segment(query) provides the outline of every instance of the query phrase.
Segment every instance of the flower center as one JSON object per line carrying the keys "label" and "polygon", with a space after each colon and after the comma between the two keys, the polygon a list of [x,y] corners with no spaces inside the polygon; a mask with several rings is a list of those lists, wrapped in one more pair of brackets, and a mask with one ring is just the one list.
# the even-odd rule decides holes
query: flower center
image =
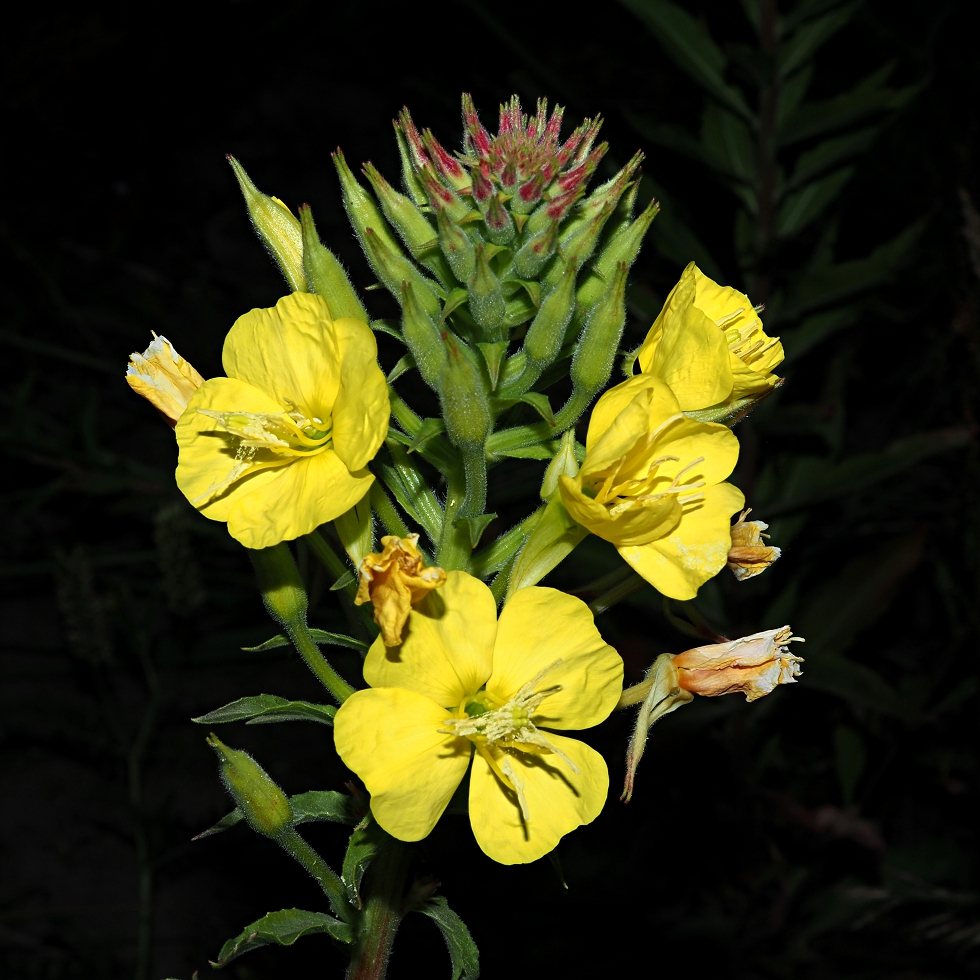
{"label": "flower center", "polygon": [[[563,752],[551,743],[533,722],[532,717],[537,708],[545,699],[561,690],[560,684],[538,690],[538,686],[545,676],[563,662],[559,660],[540,672],[505,703],[501,704],[484,689],[463,698],[453,718],[438,731],[467,738],[471,741],[504,785],[516,793],[524,820],[529,816],[523,780],[517,773],[511,757],[518,753],[555,754],[577,775],[580,771],[574,762]],[[488,748],[492,746],[503,751],[505,757],[500,762]]]}
{"label": "flower center", "polygon": [[778,342],[778,338],[768,338],[761,328],[761,323],[757,315],[750,319],[748,313],[757,314],[764,308],[760,306],[749,309],[750,311],[740,308],[714,322],[724,331],[730,352],[748,365],[759,358],[768,351]]}

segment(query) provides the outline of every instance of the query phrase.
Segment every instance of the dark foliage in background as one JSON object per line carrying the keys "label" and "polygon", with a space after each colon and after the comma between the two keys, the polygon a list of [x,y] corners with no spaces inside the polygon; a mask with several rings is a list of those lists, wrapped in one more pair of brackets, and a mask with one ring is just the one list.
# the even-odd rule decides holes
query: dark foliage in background
{"label": "dark foliage in background", "polygon": [[[723,576],[693,603],[667,605],[640,589],[598,621],[636,681],[657,654],[689,647],[705,624],[730,636],[788,622],[809,639],[802,682],[749,707],[737,699],[700,700],[655,727],[631,805],[616,803],[558,848],[567,891],[550,863],[500,869],[480,855],[463,820],[447,816],[422,851],[420,873],[435,876],[481,947],[484,976],[693,969],[723,977],[967,977],[979,972],[976,637],[980,631],[980,479],[975,434],[980,374],[980,162],[977,141],[978,70],[964,3],[797,2],[782,38],[768,29],[766,0],[685,2],[686,17],[657,0],[625,0],[580,24],[541,4],[470,2],[425,11],[300,3],[216,5],[190,18],[52,8],[20,12],[4,38],[5,203],[0,217],[3,489],[0,871],[0,973],[13,978],[188,977],[231,936],[270,908],[320,906],[315,884],[243,826],[193,844],[190,839],[229,810],[201,730],[187,719],[248,693],[318,700],[316,683],[288,651],[242,652],[273,634],[240,546],[190,508],[173,488],[171,432],[121,381],[126,355],[162,332],[206,377],[219,372],[220,341],[238,314],[274,302],[285,287],[252,235],[224,152],[234,152],[263,191],[313,207],[320,234],[365,287],[370,275],[345,224],[328,153],[336,145],[394,177],[399,170],[388,121],[404,102],[449,145],[457,136],[459,91],[472,91],[486,118],[511,91],[566,103],[571,121],[602,111],[615,160],[646,150],[644,195],[665,205],[634,271],[627,345],[638,343],[687,259],[767,303],[766,326],[787,345],[786,386],[737,429],[744,449],[736,480],[786,553],[765,576],[741,586]],[[252,750],[289,792],[340,787],[346,777],[322,725],[223,728],[234,745]],[[341,972],[341,959],[320,936],[285,950],[260,950],[226,968],[240,979]],[[450,973],[440,937],[428,921],[407,919],[390,975]],[[541,466],[515,462],[491,475],[491,510],[536,492]],[[558,572],[563,587],[580,590],[615,563],[601,542],[587,541]],[[303,551],[315,627],[347,629],[329,580]],[[630,721],[618,717],[594,736],[610,760],[622,755]],[[314,827],[309,838],[333,861],[346,843],[341,827]],[[354,679],[358,659],[336,660]],[[390,313],[374,291],[372,314]]]}

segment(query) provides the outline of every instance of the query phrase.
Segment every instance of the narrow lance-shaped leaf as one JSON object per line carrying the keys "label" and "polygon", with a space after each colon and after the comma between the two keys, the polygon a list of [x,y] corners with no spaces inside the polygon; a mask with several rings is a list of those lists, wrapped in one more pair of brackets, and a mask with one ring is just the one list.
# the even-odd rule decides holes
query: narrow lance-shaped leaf
{"label": "narrow lance-shaped leaf", "polygon": [[344,943],[350,943],[353,937],[349,925],[323,913],[306,911],[293,908],[270,913],[246,927],[239,935],[224,944],[216,961],[211,961],[213,967],[220,968],[245,953],[265,945],[290,946],[305,935],[326,934]]}
{"label": "narrow lance-shaped leaf", "polygon": [[424,904],[415,909],[430,918],[438,927],[446,943],[451,960],[452,971],[451,980],[477,980],[480,974],[478,949],[467,927],[456,913],[449,907],[446,899],[440,895],[427,900]]}

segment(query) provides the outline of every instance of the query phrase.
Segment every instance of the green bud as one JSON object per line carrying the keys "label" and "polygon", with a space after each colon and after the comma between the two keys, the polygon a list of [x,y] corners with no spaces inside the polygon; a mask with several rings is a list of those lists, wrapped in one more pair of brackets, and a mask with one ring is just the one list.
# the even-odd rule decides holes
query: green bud
{"label": "green bud", "polygon": [[625,321],[625,293],[628,268],[626,263],[620,262],[602,297],[588,316],[573,357],[570,373],[574,388],[591,398],[608,380]]}
{"label": "green bud", "polygon": [[515,254],[514,259],[514,268],[518,278],[530,280],[536,279],[545,265],[554,253],[558,243],[558,221],[552,221],[543,230],[530,236]]}
{"label": "green bud", "polygon": [[294,817],[289,800],[280,788],[248,753],[228,747],[212,734],[206,741],[215,751],[220,761],[220,773],[223,782],[252,830],[271,838],[276,838],[293,826]]}
{"label": "green bud", "polygon": [[577,301],[580,307],[586,310],[590,309],[603,295],[609,277],[615,274],[616,267],[622,262],[631,267],[639,252],[644,238],[659,210],[659,205],[654,199],[636,219],[614,234],[604,246],[592,267],[590,274],[580,286],[577,293]]}
{"label": "green bud", "polygon": [[495,245],[507,245],[514,239],[517,230],[513,219],[508,211],[504,207],[499,195],[495,193],[490,199],[484,218],[487,238]]}
{"label": "green bud", "polygon": [[268,548],[256,550],[249,548],[249,554],[256,572],[257,582],[267,609],[272,618],[287,628],[297,623],[304,624],[308,605],[307,597],[300,574],[287,544],[283,542]]}
{"label": "green bud", "polygon": [[364,165],[363,171],[373,188],[385,215],[416,259],[431,271],[447,286],[452,282],[452,276],[444,258],[438,251],[438,239],[435,231],[429,222],[408,197],[396,191],[383,177],[372,164]]}
{"label": "green bud", "polygon": [[467,282],[470,312],[479,327],[489,335],[493,335],[503,321],[506,314],[506,307],[500,282],[490,268],[488,250],[482,242],[474,249],[474,269]]}
{"label": "green bud", "polygon": [[446,357],[441,369],[439,391],[443,417],[450,440],[458,447],[478,445],[481,449],[491,429],[492,421],[487,396],[481,376],[467,349],[462,349],[452,334],[447,331],[442,336],[445,345]]}
{"label": "green bud", "polygon": [[[613,203],[607,202],[606,206],[583,224],[578,224],[568,232],[563,232],[560,243],[560,249],[567,263],[579,270],[588,259],[593,251],[605,224],[615,207]],[[558,264],[554,264],[548,270],[543,279],[544,283],[552,287],[556,285],[561,274]]]}
{"label": "green bud", "polygon": [[475,264],[474,246],[464,230],[451,219],[447,210],[440,207],[437,211],[438,239],[444,256],[457,280],[464,283],[469,279],[473,272]]}
{"label": "green bud", "polygon": [[368,315],[339,261],[319,240],[310,207],[304,205],[300,210],[304,272],[311,290],[325,299],[333,318],[352,317],[368,323]]}
{"label": "green bud", "polygon": [[366,252],[365,235],[370,228],[390,252],[401,255],[401,250],[388,225],[371,196],[359,183],[347,164],[342,151],[338,150],[331,155],[340,180],[343,203],[354,231]]}
{"label": "green bud", "polygon": [[303,247],[300,223],[281,200],[260,192],[252,182],[238,160],[229,155],[227,158],[233,169],[244,197],[254,229],[282,272],[293,291],[307,292],[307,285],[303,267]]}
{"label": "green bud", "polygon": [[563,239],[563,248],[567,238],[578,233],[601,212],[608,208],[617,209],[625,192],[630,186],[631,179],[638,169],[644,157],[643,152],[637,152],[631,160],[611,179],[593,190],[576,208],[575,215],[567,225]]}
{"label": "green bud", "polygon": [[422,207],[428,204],[424,188],[414,171],[410,153],[404,133],[398,121],[393,121],[394,128],[398,147],[401,166],[403,187],[416,206]]}
{"label": "green bud", "polygon": [[553,362],[560,349],[564,334],[575,308],[575,288],[576,276],[575,269],[559,257],[555,267],[560,270],[561,276],[556,287],[544,297],[539,310],[525,336],[524,349],[530,362],[541,370]]}
{"label": "green bud", "polygon": [[558,490],[560,476],[575,477],[579,470],[579,465],[575,455],[575,434],[574,429],[568,429],[563,433],[559,450],[553,458],[546,469],[540,492],[541,499],[547,501],[554,497]]}
{"label": "green bud", "polygon": [[406,280],[401,287],[402,320],[403,334],[421,375],[427,384],[435,390],[439,388],[441,368],[446,359],[446,353],[440,332],[434,321],[419,302],[412,284]]}
{"label": "green bud", "polygon": [[391,249],[380,235],[376,234],[373,228],[366,228],[362,240],[368,260],[381,282],[397,300],[402,297],[401,282],[408,282],[412,284],[417,300],[430,316],[438,317],[440,313],[440,305],[438,297],[431,285],[402,253]]}

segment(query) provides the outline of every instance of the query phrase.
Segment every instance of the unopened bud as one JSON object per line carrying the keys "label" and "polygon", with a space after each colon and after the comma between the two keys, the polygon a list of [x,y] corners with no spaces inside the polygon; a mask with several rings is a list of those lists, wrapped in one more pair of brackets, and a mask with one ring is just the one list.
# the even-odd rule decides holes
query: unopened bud
{"label": "unopened bud", "polygon": [[191,364],[178,354],[167,338],[154,334],[154,338],[143,354],[131,353],[126,375],[126,379],[132,389],[152,404],[173,428],[186,408],[191,397],[205,381]]}
{"label": "unopened bud", "polygon": [[553,458],[546,469],[541,488],[540,495],[543,500],[547,501],[554,497],[558,490],[560,476],[566,476],[573,479],[578,473],[579,465],[575,455],[575,434],[574,429],[568,429],[562,436],[559,451]]}
{"label": "unopened bud", "polygon": [[560,351],[566,330],[575,310],[575,269],[567,266],[560,257],[556,264],[563,268],[564,273],[557,286],[546,294],[526,334],[523,349],[517,357],[516,363],[520,364],[520,371],[505,382],[501,390],[501,398],[518,398],[532,387],[544,369],[554,361]]}
{"label": "unopened bud", "polygon": [[731,530],[731,547],[728,554],[727,566],[740,582],[761,574],[780,557],[781,549],[777,547],[768,545],[765,541],[769,536],[763,533],[769,525],[761,521],[746,521],[745,519],[752,510],[748,509],[742,512],[738,520]]}
{"label": "unopened bud", "polygon": [[451,219],[446,209],[437,207],[438,239],[444,256],[457,280],[464,283],[469,279],[473,272],[475,264],[474,246],[464,230]]}
{"label": "unopened bud", "polygon": [[412,284],[406,281],[401,285],[402,322],[403,334],[422,377],[431,388],[438,391],[440,380],[440,370],[446,359],[446,353],[440,331],[433,320],[419,302]]}
{"label": "unopened bud", "polygon": [[625,293],[628,268],[625,263],[619,263],[602,299],[596,304],[587,319],[573,357],[570,373],[574,386],[593,395],[605,384],[610,375],[625,321]]}
{"label": "unopened bud", "polygon": [[548,261],[554,253],[558,242],[558,221],[552,221],[541,231],[531,236],[518,250],[514,257],[514,268],[517,275],[520,279],[533,280],[537,278]]}
{"label": "unopened bud", "polygon": [[431,131],[427,129],[422,134],[423,142],[441,177],[456,190],[469,192],[471,180],[467,172],[461,165],[458,160],[442,147]]}
{"label": "unopened bud", "polygon": [[[578,269],[590,258],[605,224],[614,209],[613,203],[607,203],[605,207],[582,224],[574,223],[570,230],[563,231],[560,242],[561,251],[568,263]],[[556,283],[560,273],[553,265],[544,277],[544,282],[551,286]]]}
{"label": "unopened bud", "polygon": [[303,267],[303,250],[300,223],[283,202],[258,190],[236,158],[228,155],[228,160],[234,171],[245,200],[253,227],[279,267],[293,291],[307,292],[307,285]]}
{"label": "unopened bud", "polygon": [[248,753],[228,747],[213,734],[206,740],[219,757],[222,781],[252,830],[271,838],[276,838],[293,826],[294,818],[289,799],[265,771]]}
{"label": "unopened bud", "polygon": [[405,135],[399,122],[393,121],[394,128],[398,147],[401,166],[403,187],[417,207],[428,204],[424,189],[413,168],[411,155]]}
{"label": "unopened bud", "polygon": [[382,237],[374,232],[374,228],[367,228],[362,238],[368,260],[383,285],[398,299],[401,295],[401,282],[408,282],[412,284],[417,300],[430,316],[438,317],[440,313],[440,305],[438,297],[430,284],[418,271],[412,262],[399,251],[390,249]]}
{"label": "unopened bud", "polygon": [[443,335],[446,351],[446,357],[441,369],[439,391],[443,417],[450,440],[457,446],[483,446],[492,424],[486,392],[479,373],[467,351],[461,349],[453,336],[447,330]]}
{"label": "unopened bud", "polygon": [[484,217],[488,238],[493,244],[506,245],[512,241],[516,234],[516,226],[510,214],[504,207],[498,195],[494,194],[490,199],[487,211]]}
{"label": "unopened bud", "polygon": [[371,197],[358,181],[349,167],[341,150],[337,149],[331,156],[340,181],[343,203],[354,231],[371,262],[371,258],[365,239],[368,229],[372,231],[390,253],[401,255],[400,246],[392,234],[381,212]]}
{"label": "unopened bud", "polygon": [[482,242],[475,247],[474,269],[467,283],[469,299],[469,310],[478,326],[490,336],[503,322],[506,312],[506,307],[500,282],[490,267],[487,247]]}
{"label": "unopened bud", "polygon": [[319,240],[310,208],[304,205],[300,210],[303,251],[303,264],[307,280],[313,292],[323,297],[334,319],[349,317],[368,322],[368,315],[339,261]]}

